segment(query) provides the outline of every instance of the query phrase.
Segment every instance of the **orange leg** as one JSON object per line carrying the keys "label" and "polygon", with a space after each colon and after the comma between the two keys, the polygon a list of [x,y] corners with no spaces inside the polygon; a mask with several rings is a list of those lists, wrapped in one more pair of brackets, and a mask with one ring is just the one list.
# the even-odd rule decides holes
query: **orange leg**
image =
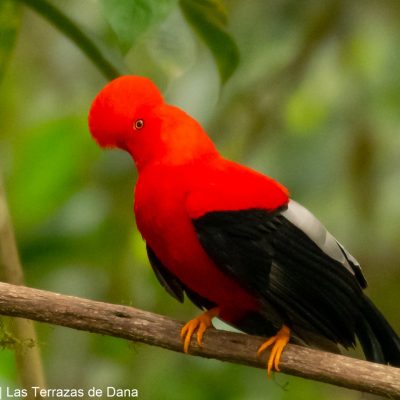
{"label": "orange leg", "polygon": [[289,341],[290,337],[290,330],[287,326],[283,325],[281,329],[277,333],[276,335],[270,338],[259,347],[257,354],[260,357],[265,350],[272,345],[272,348],[268,360],[267,367],[267,371],[269,377],[273,366],[276,371],[280,371],[279,366],[280,358],[283,350]]}
{"label": "orange leg", "polygon": [[197,343],[201,348],[203,341],[203,336],[207,328],[211,326],[212,319],[218,315],[220,311],[218,307],[215,307],[195,318],[186,323],[182,329],[180,334],[181,338],[184,342],[184,352],[188,354],[191,338],[195,331],[197,330]]}

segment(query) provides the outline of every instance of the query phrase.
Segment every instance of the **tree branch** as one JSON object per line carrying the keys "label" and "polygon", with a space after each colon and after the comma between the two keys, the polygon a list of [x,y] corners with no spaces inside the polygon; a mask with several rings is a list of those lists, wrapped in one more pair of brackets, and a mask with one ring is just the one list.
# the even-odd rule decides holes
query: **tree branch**
{"label": "tree branch", "polygon": [[26,4],[45,18],[71,40],[93,63],[108,80],[114,79],[123,73],[107,59],[103,52],[94,42],[75,22],[46,0],[16,0]]}
{"label": "tree branch", "polygon": [[[178,335],[183,323],[162,316],[130,307],[105,303],[4,283],[0,283],[0,314],[27,318],[48,323],[122,338],[161,347],[182,353],[182,344]],[[295,345],[288,345],[283,354],[280,365],[282,372],[335,385],[394,398],[400,398],[400,369],[315,350]],[[265,338],[217,330],[209,329],[205,335],[203,348],[199,348],[193,339],[190,350],[190,354],[265,369],[266,365],[265,358],[259,360],[256,355],[256,350]]]}
{"label": "tree branch", "polygon": [[[40,351],[38,346],[30,347],[23,346],[22,344],[28,342],[36,342],[36,332],[32,321],[25,319],[17,318],[13,318],[11,322],[12,333],[17,340],[19,344],[15,346],[15,357],[20,380],[23,387],[30,387],[34,386],[45,387],[45,379],[41,359]],[[9,213],[6,197],[0,175],[0,276],[6,281],[15,285],[24,285],[24,276],[14,235],[14,231]]]}

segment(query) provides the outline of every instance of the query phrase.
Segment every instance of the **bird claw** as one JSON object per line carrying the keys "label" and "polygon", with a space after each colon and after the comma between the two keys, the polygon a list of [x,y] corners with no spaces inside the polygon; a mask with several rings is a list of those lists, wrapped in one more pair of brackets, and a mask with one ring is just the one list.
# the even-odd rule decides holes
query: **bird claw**
{"label": "bird claw", "polygon": [[184,325],[180,332],[180,336],[184,343],[183,349],[185,353],[188,353],[189,348],[192,336],[196,331],[196,336],[198,345],[202,348],[203,342],[203,337],[205,332],[212,324],[212,319],[217,316],[219,312],[219,308],[217,307],[210,310],[191,320]]}
{"label": "bird claw", "polygon": [[280,372],[279,364],[282,352],[285,347],[289,341],[290,337],[290,329],[284,325],[277,333],[276,335],[270,338],[262,344],[257,351],[257,355],[259,358],[268,347],[272,346],[268,360],[267,365],[267,373],[269,378],[273,367],[276,371]]}

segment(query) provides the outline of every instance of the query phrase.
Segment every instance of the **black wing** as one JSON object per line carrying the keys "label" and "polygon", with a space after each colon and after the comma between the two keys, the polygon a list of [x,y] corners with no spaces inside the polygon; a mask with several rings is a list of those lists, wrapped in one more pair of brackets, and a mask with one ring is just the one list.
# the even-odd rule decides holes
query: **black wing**
{"label": "black wing", "polygon": [[[269,307],[273,305],[282,316],[284,322],[295,330],[295,327],[319,334],[346,346],[354,345],[355,339],[355,323],[359,319],[362,297],[362,287],[365,283],[358,265],[352,266],[348,260],[351,256],[335,241],[339,253],[344,259],[332,258],[330,249],[326,252],[317,243],[319,239],[307,234],[292,222],[293,218],[286,208],[274,212],[258,209],[235,211],[212,212],[192,221],[202,246],[218,267],[232,276]],[[294,207],[302,207],[295,202]],[[329,238],[327,246],[332,244]]]}
{"label": "black wing", "polygon": [[182,303],[184,300],[184,290],[183,286],[179,280],[165,268],[156,255],[152,249],[146,244],[146,248],[149,260],[155,274],[157,278],[161,284],[166,290],[169,294],[177,300]]}
{"label": "black wing", "polygon": [[184,300],[184,293],[186,293],[187,297],[198,307],[201,309],[210,309],[216,306],[215,304],[204,298],[191,290],[187,287],[165,267],[147,243],[146,248],[149,260],[155,274],[157,278],[161,284],[166,290],[170,295],[182,303]]}

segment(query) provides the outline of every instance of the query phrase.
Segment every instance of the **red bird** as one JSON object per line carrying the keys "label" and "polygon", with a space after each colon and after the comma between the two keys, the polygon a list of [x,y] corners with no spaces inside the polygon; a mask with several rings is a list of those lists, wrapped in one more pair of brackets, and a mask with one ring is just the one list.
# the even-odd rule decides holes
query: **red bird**
{"label": "red bird", "polygon": [[138,228],[146,242],[149,260],[159,281],[172,296],[183,303],[184,295],[205,312],[185,325],[181,332],[185,353],[189,348],[192,335],[196,333],[198,345],[202,345],[203,335],[214,316],[247,333],[270,337],[258,350],[259,355],[269,347],[268,374],[274,368],[279,371],[280,356],[288,341],[336,351],[338,343],[347,348],[354,346],[357,336],[368,360],[400,366],[400,339],[382,315],[363,292],[366,282],[358,263],[307,209],[289,198],[288,191],[281,185],[265,175],[223,158],[200,125],[181,109],[165,103],[158,89],[149,79],[137,76],[123,76],[106,85],[96,97],[90,110],[89,125],[91,133],[100,146],[127,150],[135,162],[139,173],[135,191],[134,211]]}

